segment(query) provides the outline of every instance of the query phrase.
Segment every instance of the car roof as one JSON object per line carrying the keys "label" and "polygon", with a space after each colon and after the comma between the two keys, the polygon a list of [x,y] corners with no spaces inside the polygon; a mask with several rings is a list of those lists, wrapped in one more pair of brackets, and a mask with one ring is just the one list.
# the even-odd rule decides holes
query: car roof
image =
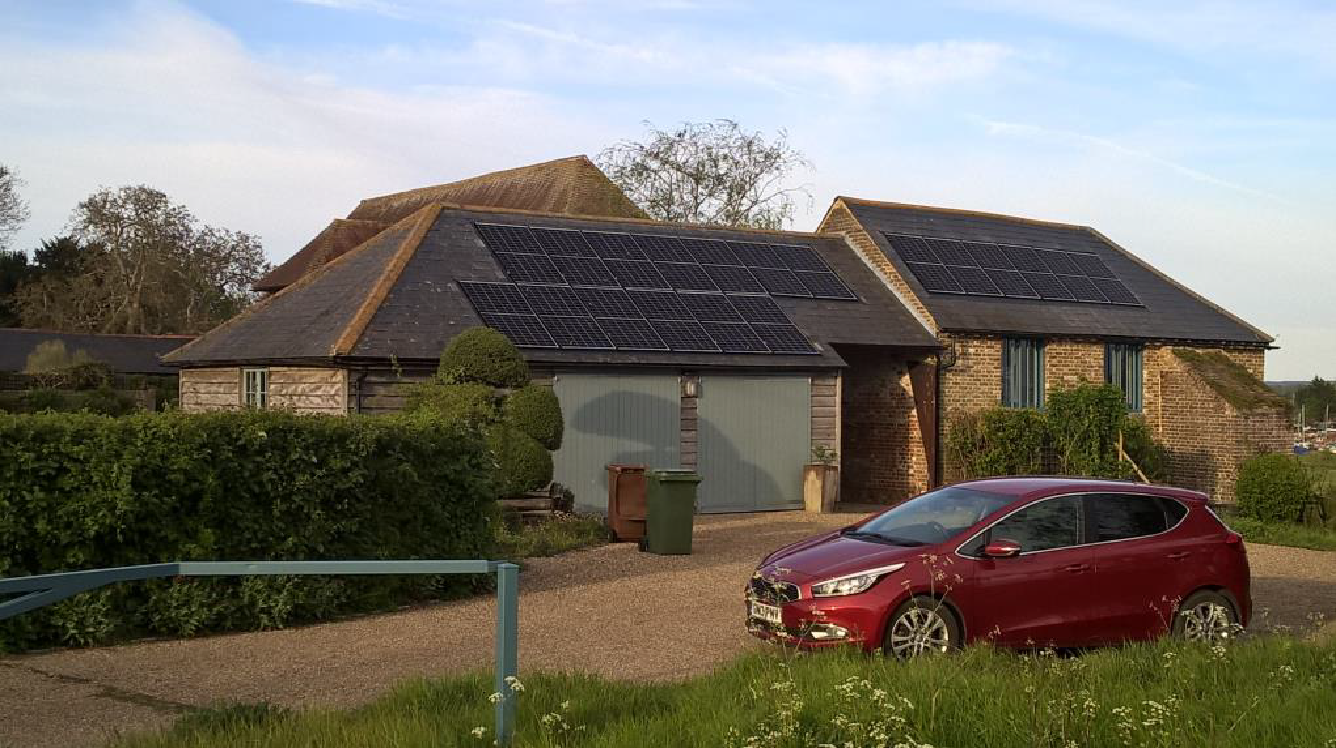
{"label": "car roof", "polygon": [[1205,501],[1209,498],[1204,493],[1181,488],[1122,480],[1073,476],[1018,476],[996,477],[964,481],[953,486],[1024,498],[1071,492],[1089,492],[1093,491],[1147,493],[1199,501]]}

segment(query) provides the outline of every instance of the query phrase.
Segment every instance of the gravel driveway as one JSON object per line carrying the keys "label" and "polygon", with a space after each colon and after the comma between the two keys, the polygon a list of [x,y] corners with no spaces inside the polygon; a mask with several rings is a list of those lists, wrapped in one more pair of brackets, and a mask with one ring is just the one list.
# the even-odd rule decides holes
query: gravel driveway
{"label": "gravel driveway", "polygon": [[[222,701],[267,701],[292,706],[348,706],[368,701],[406,678],[491,667],[494,605],[490,598],[476,598],[398,613],[289,630],[46,653],[0,658],[0,747],[96,745],[117,732],[165,726],[187,707]],[[678,557],[641,554],[633,544],[619,544],[532,561],[521,575],[520,669],[581,670],[616,678],[659,680],[683,678],[709,671],[753,644],[741,627],[740,591],[759,558],[779,545],[850,522],[856,514],[813,516],[798,512],[699,517],[693,556]],[[1336,620],[1336,554],[1266,546],[1250,546],[1257,606],[1270,608],[1269,624],[1308,626],[1307,613],[1316,611]]]}

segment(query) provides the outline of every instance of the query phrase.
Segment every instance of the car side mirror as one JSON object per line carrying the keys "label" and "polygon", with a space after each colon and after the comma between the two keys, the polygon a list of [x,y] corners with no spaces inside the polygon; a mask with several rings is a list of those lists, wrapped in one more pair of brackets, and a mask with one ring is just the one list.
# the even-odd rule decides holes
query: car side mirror
{"label": "car side mirror", "polygon": [[982,553],[985,557],[994,558],[1008,558],[1018,556],[1021,551],[1021,546],[1018,542],[1007,539],[999,539],[988,543],[983,549]]}

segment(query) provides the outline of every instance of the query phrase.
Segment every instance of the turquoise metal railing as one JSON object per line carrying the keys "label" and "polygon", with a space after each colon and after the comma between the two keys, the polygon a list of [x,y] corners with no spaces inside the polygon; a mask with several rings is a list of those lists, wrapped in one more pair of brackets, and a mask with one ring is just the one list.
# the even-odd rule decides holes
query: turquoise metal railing
{"label": "turquoise metal railing", "polygon": [[498,745],[508,746],[513,736],[515,697],[511,684],[517,672],[518,566],[511,563],[482,560],[378,560],[366,561],[177,562],[60,573],[0,579],[0,596],[27,593],[0,603],[0,621],[109,584],[167,577],[296,575],[466,574],[496,573],[497,577],[497,614],[495,656],[495,690],[500,696],[495,705],[495,734]]}

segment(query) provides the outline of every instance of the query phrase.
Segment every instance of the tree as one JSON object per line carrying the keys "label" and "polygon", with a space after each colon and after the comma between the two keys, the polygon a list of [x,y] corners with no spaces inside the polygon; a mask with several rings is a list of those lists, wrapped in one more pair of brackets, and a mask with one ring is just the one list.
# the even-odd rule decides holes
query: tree
{"label": "tree", "polygon": [[622,141],[599,154],[599,168],[651,217],[666,221],[779,229],[792,220],[798,197],[812,198],[806,188],[787,184],[790,175],[800,168],[811,168],[802,153],[788,145],[786,133],[782,130],[770,141],[762,133],[745,131],[734,121],[723,119],[705,123],[685,123],[672,132],[659,130],[646,121],[648,136],[644,142]]}
{"label": "tree", "polygon": [[0,250],[0,327],[16,327],[22,322],[13,296],[18,287],[31,278],[34,271],[25,254],[21,252]]}
{"label": "tree", "polygon": [[1328,418],[1329,411],[1336,411],[1336,383],[1325,380],[1319,376],[1315,376],[1312,381],[1300,387],[1293,393],[1294,409],[1294,415],[1297,420],[1301,412],[1308,424],[1324,421]]}
{"label": "tree", "polygon": [[109,333],[172,333],[205,331],[234,315],[251,300],[249,285],[267,269],[258,239],[247,234],[200,224],[185,206],[173,203],[164,193],[145,185],[100,190],[79,204],[70,220],[70,238],[47,243],[37,254],[38,264],[45,270],[38,281],[25,284],[16,295],[24,325]]}
{"label": "tree", "polygon": [[24,184],[12,168],[0,163],[0,251],[5,250],[13,235],[28,218],[29,213],[27,203],[20,197],[19,188]]}

